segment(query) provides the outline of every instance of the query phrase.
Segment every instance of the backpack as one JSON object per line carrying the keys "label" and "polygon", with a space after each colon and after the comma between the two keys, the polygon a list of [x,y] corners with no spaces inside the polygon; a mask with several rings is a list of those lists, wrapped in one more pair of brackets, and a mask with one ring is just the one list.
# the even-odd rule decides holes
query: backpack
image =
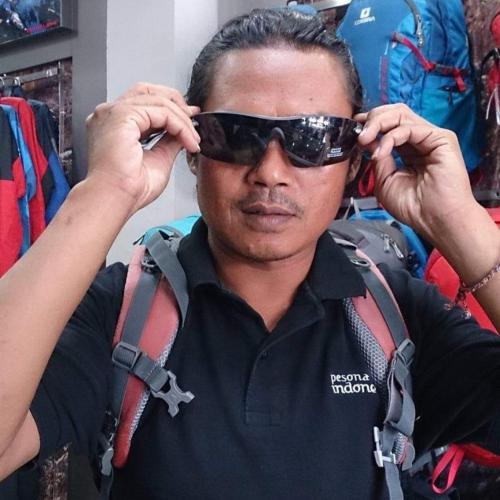
{"label": "backpack", "polygon": [[368,109],[383,104],[403,102],[421,116],[438,126],[453,130],[457,134],[468,171],[472,171],[480,162],[484,139],[478,116],[478,104],[470,60],[466,26],[463,7],[461,0],[353,0],[336,32],[349,46],[363,85]]}
{"label": "backpack", "polygon": [[[465,458],[481,466],[500,468],[500,456],[473,444],[460,445],[452,444],[439,460],[432,475],[432,488],[437,493],[443,493],[449,490],[453,485],[460,467]],[[460,284],[459,277],[443,256],[436,249],[431,252],[424,276],[425,280],[436,285],[442,294],[453,300],[457,294]],[[494,326],[472,294],[467,294],[467,306],[471,313],[482,327],[497,332]],[[500,230],[500,208],[487,209]],[[441,487],[437,485],[438,480],[445,471],[449,471],[445,475],[445,485]]]}
{"label": "backpack", "polygon": [[486,120],[490,119],[490,114],[495,117],[496,124],[500,127],[500,9],[493,18],[490,26],[490,30],[495,46],[484,58],[481,64],[481,76],[486,77],[486,89],[488,97],[487,99]]}
{"label": "backpack", "polygon": [[[149,234],[136,249],[128,268],[123,301],[114,337],[112,359],[113,363],[112,396],[103,431],[99,439],[98,467],[100,474],[101,499],[109,498],[113,477],[113,468],[125,466],[133,436],[149,397],[162,399],[168,406],[168,412],[173,417],[177,416],[180,404],[189,404],[195,396],[191,393],[182,391],[177,382],[175,374],[164,367],[178,331],[184,323],[188,305],[187,280],[175,252],[179,243],[178,230],[164,226]],[[415,409],[411,395],[411,378],[409,368],[413,359],[414,349],[397,303],[385,279],[370,259],[352,243],[343,239],[336,239],[363,277],[367,288],[366,296],[344,299],[343,306],[348,323],[382,397],[386,410],[385,420],[373,428],[374,458],[377,466],[384,469],[386,483],[391,500],[404,500],[398,470],[408,470],[413,462],[414,452],[411,438],[415,416]]]}
{"label": "backpack", "polygon": [[[344,220],[349,214],[350,206],[354,208],[354,212],[350,217],[345,230],[349,230],[349,227],[355,227],[371,243],[369,247],[362,243],[351,234],[347,239],[358,245],[377,265],[383,262],[393,269],[405,269],[418,278],[422,278],[428,258],[428,253],[422,241],[412,228],[398,221],[383,208],[367,209],[360,209],[359,204],[359,199],[351,198],[349,207],[344,215]],[[340,230],[336,220],[333,224],[336,232]],[[384,245],[379,244],[381,238]],[[383,252],[381,258],[381,249]]]}

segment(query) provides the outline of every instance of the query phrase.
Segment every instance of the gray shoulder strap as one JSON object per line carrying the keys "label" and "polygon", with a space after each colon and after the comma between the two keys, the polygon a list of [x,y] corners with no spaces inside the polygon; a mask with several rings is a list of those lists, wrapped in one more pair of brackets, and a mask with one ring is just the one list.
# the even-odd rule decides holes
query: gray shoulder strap
{"label": "gray shoulder strap", "polygon": [[186,318],[189,299],[188,293],[187,278],[175,252],[158,231],[146,242],[146,248],[156,264],[165,276],[171,287],[177,300],[181,313],[182,326]]}

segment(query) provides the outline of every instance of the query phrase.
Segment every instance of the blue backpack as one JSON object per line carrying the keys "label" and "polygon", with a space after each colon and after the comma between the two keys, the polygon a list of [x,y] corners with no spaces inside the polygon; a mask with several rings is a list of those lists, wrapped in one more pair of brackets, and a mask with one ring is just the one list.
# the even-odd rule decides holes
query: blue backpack
{"label": "blue backpack", "polygon": [[453,130],[458,137],[467,168],[470,172],[479,165],[484,144],[484,136],[479,119],[477,97],[470,57],[463,5],[461,0],[353,0],[336,32],[349,46],[365,91],[365,101],[368,109],[384,104],[403,102],[424,118],[440,127]]}

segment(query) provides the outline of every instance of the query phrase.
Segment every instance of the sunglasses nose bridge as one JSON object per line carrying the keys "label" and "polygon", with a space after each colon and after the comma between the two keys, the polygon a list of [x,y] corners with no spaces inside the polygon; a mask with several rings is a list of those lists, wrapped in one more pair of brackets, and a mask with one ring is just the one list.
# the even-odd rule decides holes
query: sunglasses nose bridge
{"label": "sunglasses nose bridge", "polygon": [[276,127],[273,127],[269,135],[269,142],[273,139],[278,138],[279,139],[281,144],[283,145],[285,140],[285,138],[283,130],[279,127],[275,126]]}

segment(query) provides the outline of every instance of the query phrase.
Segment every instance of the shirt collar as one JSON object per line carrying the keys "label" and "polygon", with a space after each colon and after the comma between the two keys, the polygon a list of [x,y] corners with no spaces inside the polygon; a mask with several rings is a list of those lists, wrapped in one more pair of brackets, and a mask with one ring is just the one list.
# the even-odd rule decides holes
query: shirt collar
{"label": "shirt collar", "polygon": [[[362,277],[340,247],[326,231],[318,240],[315,257],[306,281],[320,300],[327,299],[338,299],[364,295],[366,290]],[[205,223],[201,217],[195,224],[190,235],[184,238],[181,242],[178,253],[179,259],[185,270],[190,289],[194,289],[200,285],[213,284],[221,288],[221,284],[216,272],[213,258],[208,243],[208,231]]]}
{"label": "shirt collar", "polygon": [[325,231],[318,240],[315,256],[310,271],[306,280],[317,295],[319,299],[339,299],[357,296],[365,296],[366,288],[363,278],[342,249],[333,239],[329,233]]}

